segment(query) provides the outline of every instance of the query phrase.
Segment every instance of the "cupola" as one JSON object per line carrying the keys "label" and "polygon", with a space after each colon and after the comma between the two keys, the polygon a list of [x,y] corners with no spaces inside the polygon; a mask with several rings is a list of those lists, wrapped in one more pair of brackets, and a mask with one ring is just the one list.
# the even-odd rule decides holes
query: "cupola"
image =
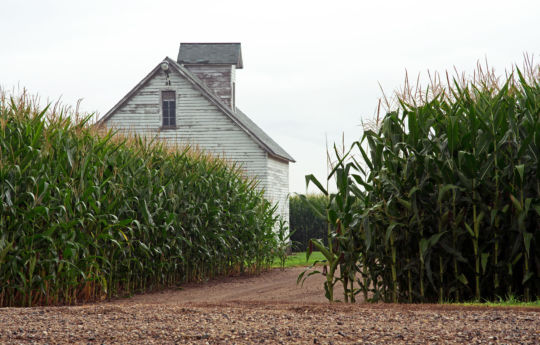
{"label": "cupola", "polygon": [[235,111],[235,71],[243,67],[240,43],[181,43],[178,58],[178,63],[182,65],[204,82],[208,88],[212,90],[221,100],[225,104]]}

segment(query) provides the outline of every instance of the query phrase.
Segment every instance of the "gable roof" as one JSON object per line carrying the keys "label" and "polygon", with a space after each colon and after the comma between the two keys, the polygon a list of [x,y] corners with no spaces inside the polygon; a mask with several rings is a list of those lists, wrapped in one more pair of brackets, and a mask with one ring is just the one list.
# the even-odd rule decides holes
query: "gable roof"
{"label": "gable roof", "polygon": [[243,123],[252,133],[263,141],[274,153],[274,154],[291,162],[295,162],[294,158],[293,158],[278,144],[258,126],[244,113],[240,109],[236,108],[235,116],[237,117],[239,121]]}
{"label": "gable roof", "polygon": [[242,69],[243,65],[241,51],[241,47],[240,43],[181,43],[179,51],[178,60],[178,64],[229,64],[236,65],[236,69]]}
{"label": "gable roof", "polygon": [[112,108],[100,119],[97,121],[96,126],[104,125],[107,120],[156,74],[161,68],[161,63],[166,62],[197,89],[209,100],[215,105],[247,134],[265,151],[271,156],[283,160],[290,162],[296,162],[293,158],[250,119],[236,107],[236,112],[232,112],[231,108],[224,104],[219,97],[212,92],[204,83],[187,69],[168,57],[167,57],[159,64],[142,80]]}

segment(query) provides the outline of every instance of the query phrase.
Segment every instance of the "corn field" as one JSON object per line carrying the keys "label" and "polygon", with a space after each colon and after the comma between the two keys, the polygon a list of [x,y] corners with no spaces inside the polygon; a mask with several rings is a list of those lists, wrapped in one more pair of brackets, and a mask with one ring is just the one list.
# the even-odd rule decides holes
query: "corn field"
{"label": "corn field", "polygon": [[[310,274],[324,273],[326,295],[329,300],[335,300],[334,287],[339,280],[344,287],[344,301],[354,302],[357,293],[370,301],[413,302],[477,301],[513,297],[528,301],[540,298],[540,67],[527,61],[523,73],[518,69],[503,79],[497,78],[492,71],[479,69],[471,81],[462,77],[451,79],[447,75],[446,86],[435,75],[429,88],[416,91],[409,87],[397,97],[399,105],[389,110],[374,129],[365,130],[362,138],[345,154],[335,150],[338,160],[328,178],[336,181],[337,193],[329,193],[313,175],[306,176],[307,183],[314,183],[327,197],[325,216],[331,225],[328,232],[328,246],[314,238],[309,246],[322,251],[327,258],[324,272],[310,270]],[[301,274],[299,282],[309,275]]]}
{"label": "corn field", "polygon": [[[305,251],[311,238],[321,238],[324,242],[326,235],[328,226],[325,217],[320,217],[313,211],[312,206],[316,207],[319,212],[324,212],[326,203],[326,199],[323,195],[317,194],[308,194],[306,195],[294,195],[289,198],[289,219],[291,231],[294,231],[291,237],[293,251]],[[304,201],[303,198],[309,199],[309,204]]]}
{"label": "corn field", "polygon": [[36,100],[27,96],[9,97],[2,92],[0,114],[0,306],[24,306],[79,303],[120,295],[127,295],[238,271],[257,270],[268,266],[272,262],[271,252],[276,242],[272,230],[275,222],[274,209],[256,188],[256,182],[245,178],[240,168],[221,160],[189,148],[173,149],[135,137],[122,137],[111,132],[100,132],[89,124],[90,117],[76,118],[69,109],[60,107],[39,109]]}

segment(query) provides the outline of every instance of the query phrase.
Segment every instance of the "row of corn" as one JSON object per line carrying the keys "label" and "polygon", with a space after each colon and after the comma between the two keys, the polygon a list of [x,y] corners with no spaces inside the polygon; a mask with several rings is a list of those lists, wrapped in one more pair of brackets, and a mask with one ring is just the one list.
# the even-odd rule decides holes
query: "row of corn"
{"label": "row of corn", "polygon": [[289,217],[290,227],[293,232],[291,238],[293,251],[305,251],[311,238],[320,238],[325,239],[327,231],[327,224],[326,220],[317,216],[311,206],[315,207],[319,210],[324,210],[326,203],[326,197],[320,194],[307,194],[305,197],[311,202],[308,204],[302,200],[304,196],[294,195],[289,198]]}
{"label": "row of corn", "polygon": [[379,126],[365,131],[363,137],[345,154],[335,151],[338,159],[329,177],[336,179],[337,193],[329,193],[314,176],[307,176],[308,183],[315,183],[327,196],[325,217],[329,222],[328,245],[313,239],[311,248],[321,249],[327,258],[325,290],[328,298],[335,301],[334,288],[338,282],[344,287],[344,301],[353,301],[358,293],[368,300],[381,300],[395,302],[436,302],[509,298],[532,300],[540,298],[540,66],[527,64],[524,74],[518,69],[501,80],[492,73],[480,70],[473,80],[457,78],[443,86],[438,81],[416,94],[407,88],[398,98],[398,104],[379,121]]}
{"label": "row of corn", "polygon": [[110,132],[100,132],[88,123],[91,117],[77,118],[66,108],[57,107],[40,110],[37,100],[25,96],[9,97],[2,93],[0,109],[0,306],[24,306],[75,303],[134,293],[211,277],[240,270],[260,270],[271,262],[270,254],[275,242],[272,230],[275,219],[273,208],[254,187],[257,183],[244,177],[239,167],[188,148],[173,149],[138,138],[123,138]]}

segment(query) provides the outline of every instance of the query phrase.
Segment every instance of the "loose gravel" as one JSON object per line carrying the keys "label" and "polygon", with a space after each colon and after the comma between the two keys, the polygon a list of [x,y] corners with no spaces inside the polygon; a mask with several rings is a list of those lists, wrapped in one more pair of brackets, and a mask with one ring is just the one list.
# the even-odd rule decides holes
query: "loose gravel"
{"label": "loose gravel", "polygon": [[[134,298],[74,307],[0,308],[0,344],[287,344],[540,344],[540,308],[506,308],[427,305],[359,304],[353,305],[337,304],[315,301],[292,302],[282,288],[275,288],[281,299],[273,299],[269,291],[264,289],[264,281],[272,285],[276,278],[289,274],[293,277],[298,274],[294,269],[286,273],[270,272],[258,278],[231,278],[202,285],[191,285],[184,290],[138,296]],[[225,296],[233,296],[222,300],[208,295],[205,302],[201,291],[220,291]],[[294,286],[291,295],[298,296],[298,287]],[[236,291],[240,286],[245,286],[245,294]],[[261,296],[260,300],[254,299],[257,294]],[[257,281],[262,282],[257,291]]]}

